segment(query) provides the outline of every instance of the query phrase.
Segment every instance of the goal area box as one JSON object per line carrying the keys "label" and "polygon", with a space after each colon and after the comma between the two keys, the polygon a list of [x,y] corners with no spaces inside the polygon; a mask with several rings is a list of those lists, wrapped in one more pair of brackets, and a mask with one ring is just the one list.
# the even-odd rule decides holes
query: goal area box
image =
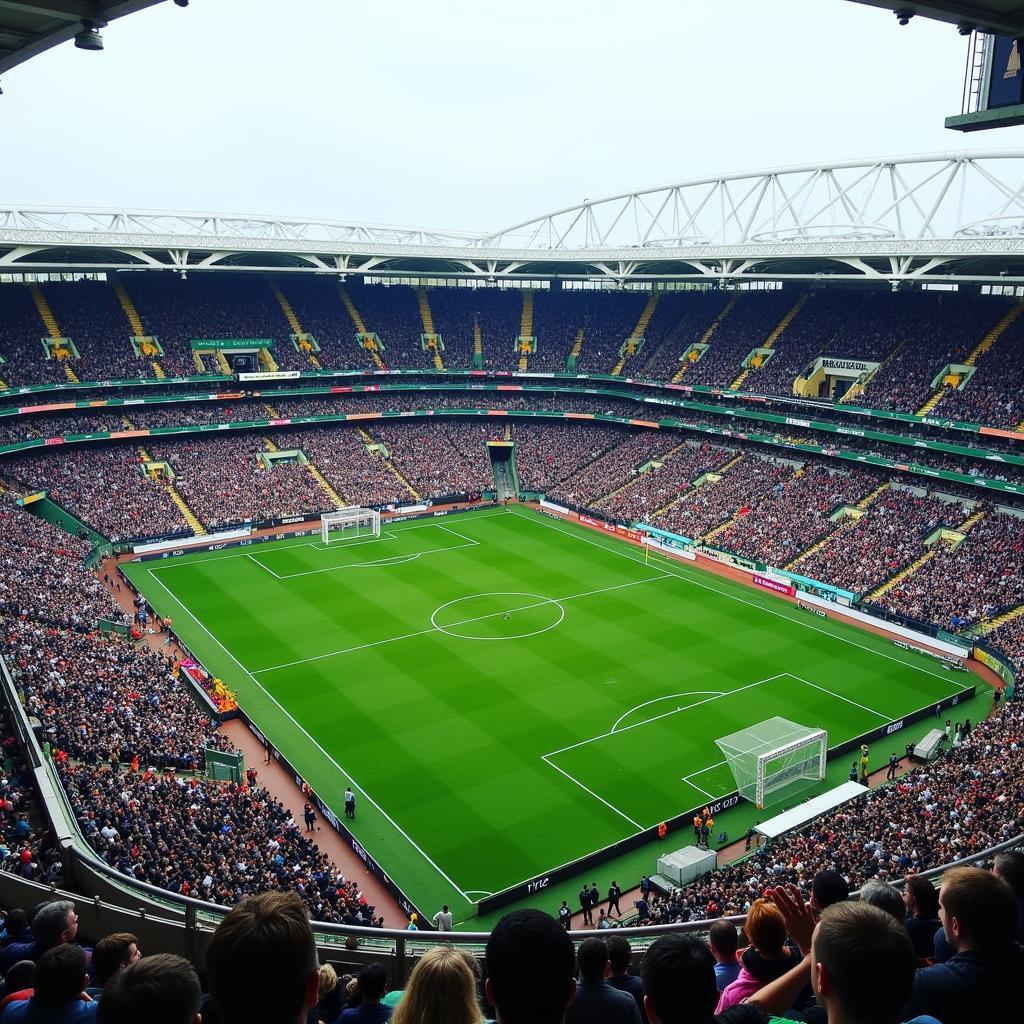
{"label": "goal area box", "polygon": [[328,545],[333,534],[335,539],[344,539],[368,535],[379,538],[381,534],[381,524],[380,513],[375,510],[356,507],[349,507],[323,513],[321,517],[321,533],[323,544]]}
{"label": "goal area box", "polygon": [[732,771],[740,795],[760,808],[783,801],[805,784],[821,781],[825,776],[827,753],[827,734],[825,730],[806,727],[779,717],[775,717],[715,741]]}

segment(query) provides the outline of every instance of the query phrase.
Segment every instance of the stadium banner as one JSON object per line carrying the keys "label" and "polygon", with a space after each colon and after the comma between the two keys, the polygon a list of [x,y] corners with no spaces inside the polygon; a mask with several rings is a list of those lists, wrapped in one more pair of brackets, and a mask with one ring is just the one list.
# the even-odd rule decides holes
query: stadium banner
{"label": "stadium banner", "polygon": [[795,595],[796,591],[795,587],[788,583],[781,581],[770,576],[765,576],[755,572],[752,577],[754,584],[765,589],[791,597]]}
{"label": "stadium banner", "polygon": [[640,542],[646,547],[660,551],[672,558],[696,561],[696,555],[689,547],[680,547],[649,534],[641,534]]}
{"label": "stadium banner", "polygon": [[[960,644],[955,645],[901,625],[894,622],[880,619],[853,607],[843,607],[842,615],[883,629],[888,633],[956,657],[965,658],[969,656],[971,648]],[[835,604],[812,593],[804,593],[802,599],[813,606],[836,610]]]}
{"label": "stadium banner", "polygon": [[962,659],[947,655],[912,644],[900,639],[894,639],[892,644],[904,650],[910,651],[931,657],[942,662],[945,667],[961,671],[966,671],[966,665]]}
{"label": "stadium banner", "polygon": [[168,547],[183,548],[203,548],[212,543],[235,540],[249,536],[251,529],[250,525],[238,528],[205,535],[197,537],[186,537],[132,545],[131,551],[136,554],[142,554]]}
{"label": "stadium banner", "polygon": [[273,380],[296,379],[300,377],[300,371],[282,371],[258,371],[241,372],[237,374],[238,381]]}
{"label": "stadium banner", "polygon": [[685,547],[689,548],[693,546],[694,542],[692,538],[670,532],[657,527],[642,523],[638,523],[635,529],[659,539],[664,544],[673,547]]}
{"label": "stadium banner", "polygon": [[1003,654],[987,644],[975,643],[972,656],[992,670],[1008,685],[1016,685],[1016,671],[1013,665]]}
{"label": "stadium banner", "polygon": [[557,512],[564,515],[570,515],[570,510],[565,507],[549,501],[543,498],[540,502],[541,507]]}
{"label": "stadium banner", "polygon": [[751,572],[763,570],[764,566],[752,560],[716,547],[704,545],[697,545],[695,549],[698,554],[721,563],[743,569]]}
{"label": "stadium banner", "polygon": [[794,583],[799,590],[810,589],[833,595],[838,603],[847,605],[856,600],[856,594],[811,578],[782,569],[772,568],[772,574],[788,579]]}

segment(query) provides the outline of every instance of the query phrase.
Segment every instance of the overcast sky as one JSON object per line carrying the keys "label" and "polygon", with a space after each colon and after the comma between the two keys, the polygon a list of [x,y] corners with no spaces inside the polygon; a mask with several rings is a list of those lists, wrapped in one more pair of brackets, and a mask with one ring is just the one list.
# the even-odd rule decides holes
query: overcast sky
{"label": "overcast sky", "polygon": [[966,136],[942,128],[943,116],[959,112],[966,44],[952,26],[916,19],[905,29],[887,12],[840,0],[654,0],[636,3],[589,0],[518,0],[514,3],[312,0],[193,0],[187,10],[168,3],[115,22],[104,31],[106,51],[92,54],[66,43],[5,74],[0,102],[0,203],[275,214],[474,230],[494,229],[591,197],[696,176],[794,163],[922,152],[1024,146],[1024,127]]}

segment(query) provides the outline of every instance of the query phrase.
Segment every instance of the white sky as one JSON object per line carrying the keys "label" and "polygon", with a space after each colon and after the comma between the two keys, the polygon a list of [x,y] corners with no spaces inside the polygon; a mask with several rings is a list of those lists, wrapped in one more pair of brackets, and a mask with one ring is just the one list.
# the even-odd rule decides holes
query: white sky
{"label": "white sky", "polygon": [[474,230],[495,229],[590,197],[703,175],[801,162],[937,151],[1024,146],[1024,127],[964,136],[942,128],[943,116],[959,112],[966,43],[951,26],[917,19],[901,30],[890,13],[839,0],[658,0],[630,4],[608,0],[518,0],[510,4],[400,0],[194,0],[186,10],[167,3],[115,22],[104,31],[106,51],[89,53],[65,44],[5,74],[0,102],[0,203],[277,214]]}

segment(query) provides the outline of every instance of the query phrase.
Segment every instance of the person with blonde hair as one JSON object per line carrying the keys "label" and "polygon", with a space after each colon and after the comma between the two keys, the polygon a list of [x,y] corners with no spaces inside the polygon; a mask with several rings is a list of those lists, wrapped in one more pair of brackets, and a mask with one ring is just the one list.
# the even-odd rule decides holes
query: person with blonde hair
{"label": "person with blonde hair", "polygon": [[760,897],[751,906],[743,929],[751,944],[738,955],[741,968],[737,978],[723,990],[715,1013],[719,1014],[728,1008],[744,1001],[769,982],[779,978],[801,962],[801,956],[786,946],[787,931],[785,920],[777,905]]}
{"label": "person with blonde hair", "polygon": [[392,1017],[392,1024],[481,1024],[484,1020],[477,999],[478,968],[475,959],[466,951],[447,946],[439,946],[428,951],[417,963]]}

